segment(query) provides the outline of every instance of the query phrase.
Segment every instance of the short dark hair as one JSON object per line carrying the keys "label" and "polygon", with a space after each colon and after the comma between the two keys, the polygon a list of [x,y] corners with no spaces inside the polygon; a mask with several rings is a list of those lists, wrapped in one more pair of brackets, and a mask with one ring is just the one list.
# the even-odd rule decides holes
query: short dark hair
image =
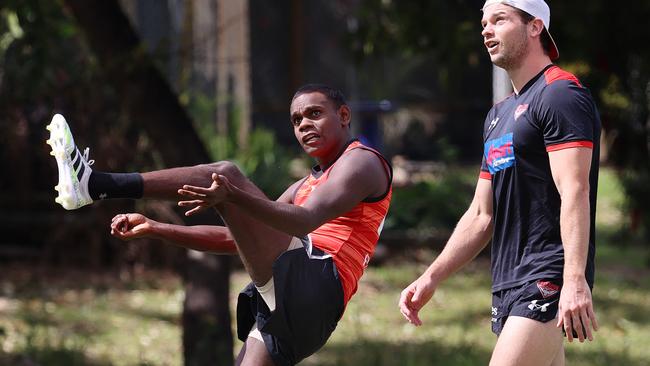
{"label": "short dark hair", "polygon": [[[540,41],[545,54],[550,56],[551,48],[551,39],[548,31],[544,25],[544,30],[540,37]],[[517,8],[515,8],[521,19],[524,24],[528,24],[536,18],[527,12]]]}
{"label": "short dark hair", "polygon": [[300,95],[314,92],[318,92],[324,95],[334,104],[336,109],[338,109],[342,106],[347,104],[345,97],[341,91],[339,90],[324,84],[315,84],[308,84],[304,85],[297,89],[297,90],[292,98],[292,102]]}

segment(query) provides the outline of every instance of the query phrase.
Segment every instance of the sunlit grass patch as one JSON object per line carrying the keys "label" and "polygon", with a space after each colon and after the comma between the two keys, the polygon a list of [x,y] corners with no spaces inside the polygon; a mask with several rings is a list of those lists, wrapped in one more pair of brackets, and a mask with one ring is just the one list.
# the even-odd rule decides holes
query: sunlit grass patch
{"label": "sunlit grass patch", "polygon": [[52,276],[39,281],[22,283],[12,295],[0,297],[3,308],[0,312],[0,361],[5,359],[12,363],[24,359],[48,365],[180,365],[182,357],[178,318],[181,308],[182,292],[177,279],[167,276],[169,283],[162,288],[125,288],[115,279],[115,289],[105,290],[103,285],[81,273],[75,273],[80,277],[75,279]]}

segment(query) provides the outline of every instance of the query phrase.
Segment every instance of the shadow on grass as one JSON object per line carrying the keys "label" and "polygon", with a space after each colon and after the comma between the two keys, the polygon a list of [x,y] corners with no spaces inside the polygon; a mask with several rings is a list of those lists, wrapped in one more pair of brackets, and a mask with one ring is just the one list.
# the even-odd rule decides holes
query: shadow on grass
{"label": "shadow on grass", "polygon": [[109,361],[93,360],[86,357],[83,350],[69,349],[62,347],[48,347],[39,348],[33,347],[20,353],[0,353],[0,365],[27,366],[108,366],[112,365]]}
{"label": "shadow on grass", "polygon": [[320,365],[324,366],[335,365],[339,366],[354,365],[392,366],[397,365],[403,366],[438,365],[456,366],[465,365],[487,365],[490,358],[491,351],[478,348],[471,345],[464,345],[451,347],[429,342],[394,343],[371,340],[362,340],[356,343],[336,344],[329,344],[310,359],[304,361],[299,365],[303,366]]}
{"label": "shadow on grass", "polygon": [[140,309],[131,307],[123,306],[113,310],[133,315],[143,320],[153,320],[160,321],[177,326],[181,325],[180,315],[176,314],[170,314],[169,312],[157,311],[145,309]]}
{"label": "shadow on grass", "polygon": [[619,350],[615,352],[609,352],[601,350],[590,352],[580,352],[572,351],[572,346],[565,346],[566,352],[566,365],[572,365],[605,366],[617,365],[636,366],[644,366],[648,365],[648,359],[640,359],[630,356],[626,350]]}

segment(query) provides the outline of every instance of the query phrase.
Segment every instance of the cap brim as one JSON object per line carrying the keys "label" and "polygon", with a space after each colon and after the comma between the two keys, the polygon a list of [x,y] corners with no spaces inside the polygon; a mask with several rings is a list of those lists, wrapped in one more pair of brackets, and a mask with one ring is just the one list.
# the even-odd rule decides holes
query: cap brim
{"label": "cap brim", "polygon": [[549,51],[549,55],[550,59],[554,61],[555,60],[559,58],[559,51],[555,42],[553,38],[550,33],[546,27],[544,27],[544,31],[546,31],[547,35],[548,35],[551,42]]}

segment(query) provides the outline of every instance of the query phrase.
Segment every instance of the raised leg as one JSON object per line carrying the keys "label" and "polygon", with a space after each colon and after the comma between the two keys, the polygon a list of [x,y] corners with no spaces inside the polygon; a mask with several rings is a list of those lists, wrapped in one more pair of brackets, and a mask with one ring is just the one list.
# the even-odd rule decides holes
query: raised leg
{"label": "raised leg", "polygon": [[[239,254],[253,282],[258,286],[266,284],[272,276],[272,265],[276,258],[286,250],[291,240],[291,236],[276,230],[252,218],[236,207],[229,204],[218,205],[217,209],[236,241]],[[264,193],[256,186],[231,162],[219,162],[215,163],[188,167],[175,168],[145,173],[142,174],[143,182],[143,198],[174,200],[183,199],[176,193],[184,184],[207,187],[212,183],[211,173],[216,173],[226,176],[231,183],[243,190],[256,196],[268,199]]]}
{"label": "raised leg", "polygon": [[257,339],[249,337],[242,348],[236,360],[235,365],[238,366],[273,366],[275,365],[270,356],[263,342]]}

